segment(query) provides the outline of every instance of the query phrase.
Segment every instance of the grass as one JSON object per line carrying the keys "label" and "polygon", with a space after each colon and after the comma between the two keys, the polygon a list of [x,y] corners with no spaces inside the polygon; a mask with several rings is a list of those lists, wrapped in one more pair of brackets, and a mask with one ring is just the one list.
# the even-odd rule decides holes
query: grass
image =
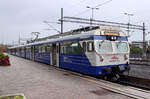
{"label": "grass", "polygon": [[23,99],[25,98],[21,95],[18,95],[14,96],[0,96],[0,99]]}

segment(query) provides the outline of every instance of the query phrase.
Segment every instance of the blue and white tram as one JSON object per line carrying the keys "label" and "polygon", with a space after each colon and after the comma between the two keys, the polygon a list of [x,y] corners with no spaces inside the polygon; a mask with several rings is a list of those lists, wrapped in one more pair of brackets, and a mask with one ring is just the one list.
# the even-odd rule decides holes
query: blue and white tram
{"label": "blue and white tram", "polygon": [[[125,33],[121,32],[119,28],[103,26],[98,28],[94,30],[84,32],[83,30],[80,34],[64,36],[59,38],[51,39],[44,41],[29,44],[19,47],[14,47],[10,48],[10,52],[11,50],[13,54],[14,52],[13,51],[19,48],[21,49],[21,53],[20,58],[22,55],[22,57],[30,59],[48,64],[62,68],[68,69],[90,75],[97,76],[109,76],[116,77],[129,71],[130,67],[129,66],[129,48],[128,39]],[[22,54],[23,52],[24,50],[24,54]]]}

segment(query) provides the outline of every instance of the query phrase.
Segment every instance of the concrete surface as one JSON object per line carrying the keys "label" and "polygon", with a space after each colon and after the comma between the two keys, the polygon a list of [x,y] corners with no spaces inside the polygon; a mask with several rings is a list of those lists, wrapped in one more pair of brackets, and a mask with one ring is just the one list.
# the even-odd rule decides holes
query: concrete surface
{"label": "concrete surface", "polygon": [[150,79],[150,66],[142,65],[135,65],[131,64],[130,67],[131,65],[131,71],[130,69],[129,75],[133,76],[138,77],[149,79]]}
{"label": "concrete surface", "polygon": [[100,86],[91,82],[84,80],[74,75],[61,71],[57,70],[52,67],[51,66],[40,63],[27,60],[13,56],[10,56],[11,64],[13,64],[9,67],[0,67],[0,80],[1,78],[0,85],[0,95],[13,94],[20,93],[24,93],[27,98],[28,99],[132,99],[129,97],[125,96],[100,88]]}

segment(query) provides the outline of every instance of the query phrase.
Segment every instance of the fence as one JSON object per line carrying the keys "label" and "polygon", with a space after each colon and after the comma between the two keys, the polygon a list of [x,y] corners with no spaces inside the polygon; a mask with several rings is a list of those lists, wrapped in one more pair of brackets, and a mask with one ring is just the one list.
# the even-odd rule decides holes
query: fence
{"label": "fence", "polygon": [[[130,58],[141,58],[142,60],[143,56],[142,54],[141,54],[130,54]],[[147,53],[146,55],[146,59],[150,60],[150,53]]]}

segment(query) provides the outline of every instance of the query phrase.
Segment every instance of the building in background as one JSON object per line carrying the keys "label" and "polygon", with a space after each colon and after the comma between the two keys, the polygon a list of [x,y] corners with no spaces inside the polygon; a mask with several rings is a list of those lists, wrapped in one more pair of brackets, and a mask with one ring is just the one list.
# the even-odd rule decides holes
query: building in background
{"label": "building in background", "polygon": [[[136,47],[143,48],[143,41],[132,41],[131,45]],[[146,45],[147,47],[150,46],[150,41],[146,41]]]}

